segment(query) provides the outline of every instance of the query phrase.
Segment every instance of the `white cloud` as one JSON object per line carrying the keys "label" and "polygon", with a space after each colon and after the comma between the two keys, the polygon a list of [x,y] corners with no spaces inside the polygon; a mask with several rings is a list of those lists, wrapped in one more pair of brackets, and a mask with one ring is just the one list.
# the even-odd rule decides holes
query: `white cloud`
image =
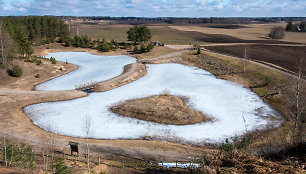
{"label": "white cloud", "polygon": [[0,0],[0,14],[9,15],[44,15],[46,14],[61,15],[99,16],[147,16],[151,17],[162,16],[183,16],[196,17],[227,16],[255,16],[253,17],[262,16],[306,16],[306,1],[302,0],[188,0],[190,1],[182,0],[102,0],[51,0],[21,0],[17,1],[13,0],[3,1]]}

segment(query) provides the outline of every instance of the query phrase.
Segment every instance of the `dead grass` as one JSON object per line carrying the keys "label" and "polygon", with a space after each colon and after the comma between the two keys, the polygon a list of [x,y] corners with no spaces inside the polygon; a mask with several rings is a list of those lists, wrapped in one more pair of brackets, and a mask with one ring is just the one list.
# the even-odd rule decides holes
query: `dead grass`
{"label": "dead grass", "polygon": [[[55,64],[53,64],[48,60],[41,59],[43,64],[37,65],[34,63],[28,63],[23,61],[25,60],[15,60],[10,63],[13,64],[17,64],[21,66],[23,72],[22,76],[18,78],[16,77],[12,77],[7,74],[5,69],[0,70],[1,74],[0,88],[7,88],[9,83],[9,89],[28,90],[32,90],[34,86],[39,84],[45,81],[45,79],[52,77],[54,78],[69,72],[77,68],[77,66],[72,64],[66,64],[63,62],[58,62]],[[36,74],[40,74],[40,78],[36,78],[35,76]],[[62,71],[59,70],[59,67],[62,67]]]}
{"label": "dead grass", "polygon": [[174,52],[176,51],[167,47],[159,46],[157,47],[156,45],[150,52],[139,54],[133,54],[134,58],[135,56],[136,58],[142,60],[140,59],[151,58],[158,57],[162,55],[168,54],[169,53]]}
{"label": "dead grass", "polygon": [[112,111],[121,115],[136,118],[143,120],[155,122],[164,124],[179,125],[194,124],[210,120],[199,112],[191,108],[191,107],[185,104],[187,99],[180,97],[174,96],[167,94],[163,94],[161,95],[153,96],[145,98],[129,100],[119,104],[111,107]]}
{"label": "dead grass", "polygon": [[[201,55],[195,55],[195,50],[184,55],[183,63],[197,66],[213,73],[219,78],[223,78],[228,80],[232,80],[237,83],[242,84],[246,87],[249,88],[259,95],[265,101],[281,114],[285,118],[285,122],[281,127],[267,131],[260,132],[259,134],[254,135],[254,139],[252,139],[254,149],[266,148],[267,143],[273,144],[276,147],[281,147],[288,144],[289,140],[285,138],[292,136],[293,122],[292,116],[293,114],[292,106],[289,101],[293,99],[293,86],[295,83],[293,78],[280,72],[264,67],[255,63],[247,62],[245,74],[243,71],[243,63],[242,59],[236,59],[209,52],[203,51]],[[306,89],[306,84],[303,83],[304,89]],[[301,127],[306,124],[302,122]],[[303,94],[305,99],[306,94]]]}

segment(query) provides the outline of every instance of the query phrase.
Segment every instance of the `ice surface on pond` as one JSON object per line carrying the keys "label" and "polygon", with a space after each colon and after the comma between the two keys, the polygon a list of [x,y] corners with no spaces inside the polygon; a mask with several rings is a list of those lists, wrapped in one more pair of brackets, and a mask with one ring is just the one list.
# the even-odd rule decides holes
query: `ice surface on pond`
{"label": "ice surface on pond", "polygon": [[[225,138],[242,135],[247,131],[279,126],[282,120],[277,113],[266,104],[253,92],[238,85],[225,80],[217,79],[210,73],[204,70],[179,64],[158,64],[154,65],[147,65],[148,72],[147,75],[131,83],[107,92],[95,93],[91,93],[86,97],[67,101],[36,104],[26,107],[25,111],[35,124],[47,130],[50,126],[54,132],[70,136],[84,137],[84,121],[86,116],[91,117],[91,131],[90,135],[92,138],[113,139],[131,139],[149,136],[167,140],[180,140],[191,143],[211,143],[222,142]],[[208,116],[213,117],[214,121],[203,123],[187,125],[167,125],[155,123],[117,115],[109,110],[110,106],[122,101],[135,98],[140,98],[163,93],[166,90],[173,95],[186,96],[190,98],[190,103],[194,108]],[[83,63],[91,67],[88,71],[94,70],[99,72],[101,67],[107,62],[115,67],[109,67],[108,76],[114,76],[117,72],[116,68],[119,68],[122,73],[122,66],[136,60],[128,56],[118,57],[110,57],[106,58],[101,56],[100,60],[94,59],[87,59],[89,54],[68,52],[51,54],[56,59],[65,61],[65,57],[70,58],[68,61],[75,63],[82,67]],[[57,78],[41,85],[49,89],[49,85],[53,89],[68,89],[72,86],[80,81],[87,81],[88,76],[80,74],[76,79],[74,73],[78,73],[79,69],[64,76],[67,79],[74,78],[76,83],[60,83],[63,79]],[[96,74],[103,77],[104,73],[96,73],[92,71],[91,74]],[[77,57],[77,62],[74,62],[74,57]],[[121,64],[121,69],[116,64]],[[280,119],[270,119],[274,117]]]}
{"label": "ice surface on pond", "polygon": [[64,90],[75,89],[76,86],[85,84],[99,81],[103,81],[119,75],[123,72],[123,67],[128,64],[136,62],[135,58],[127,56],[99,56],[91,54],[87,52],[59,52],[55,53],[50,53],[47,58],[53,57],[57,60],[74,64],[79,66],[77,70],[72,72],[68,75],[64,75],[57,78],[36,86],[35,90]]}

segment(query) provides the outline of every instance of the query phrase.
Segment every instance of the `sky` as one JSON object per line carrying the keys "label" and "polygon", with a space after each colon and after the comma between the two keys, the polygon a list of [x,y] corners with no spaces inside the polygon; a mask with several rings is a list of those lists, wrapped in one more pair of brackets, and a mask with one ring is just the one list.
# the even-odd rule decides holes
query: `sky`
{"label": "sky", "polygon": [[143,17],[276,17],[280,16],[289,17],[306,17],[306,0],[0,0],[0,16],[38,15],[75,16],[103,16],[126,17],[130,16]]}

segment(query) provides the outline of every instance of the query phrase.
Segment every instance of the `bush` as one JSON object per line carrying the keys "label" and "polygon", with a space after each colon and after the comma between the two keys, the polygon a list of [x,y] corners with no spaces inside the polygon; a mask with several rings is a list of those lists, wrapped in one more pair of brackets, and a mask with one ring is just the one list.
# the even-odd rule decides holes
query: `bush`
{"label": "bush", "polygon": [[126,49],[128,48],[128,44],[127,43],[123,43],[123,48]]}
{"label": "bush", "polygon": [[55,58],[53,57],[51,57],[50,60],[52,64],[56,64],[57,62]]}
{"label": "bush", "polygon": [[284,38],[285,34],[285,29],[283,27],[279,26],[274,26],[271,30],[270,34],[269,32],[269,37],[271,37],[273,39],[280,39]]}
{"label": "bush", "polygon": [[40,78],[40,74],[36,74],[35,77],[36,78]]}
{"label": "bush", "polygon": [[154,45],[151,41],[147,46],[147,52],[150,52],[154,47]]}
{"label": "bush", "polygon": [[12,69],[10,70],[8,70],[8,74],[11,76],[16,77],[21,77],[22,75],[22,70],[20,66],[18,65],[14,65]]}
{"label": "bush", "polygon": [[37,60],[36,63],[36,65],[39,65],[43,62],[41,60]]}
{"label": "bush", "polygon": [[[33,151],[31,146],[27,146],[24,144],[18,144],[14,142],[10,141],[6,139],[6,153],[7,161],[11,162],[10,163],[9,165],[13,165],[13,166],[26,168],[32,170],[36,169],[35,168],[35,155]],[[4,152],[5,153],[3,148],[1,148],[3,159],[5,156]]]}
{"label": "bush", "polygon": [[61,158],[55,158],[54,161],[54,166],[53,164],[52,168],[55,168],[56,172],[55,170],[55,174],[69,174],[73,172],[65,165],[65,164],[63,159]]}
{"label": "bush", "polygon": [[71,38],[70,40],[69,38],[65,40],[65,47],[70,47],[72,44]]}
{"label": "bush", "polygon": [[228,139],[226,139],[224,145],[223,143],[220,149],[220,151],[227,153],[232,153],[232,152],[234,149],[234,145],[231,143],[230,143]]}
{"label": "bush", "polygon": [[138,49],[136,44],[134,47],[134,52],[138,52]]}
{"label": "bush", "polygon": [[201,54],[201,49],[199,47],[197,50],[197,55]]}
{"label": "bush", "polygon": [[146,47],[142,44],[140,49],[141,53],[145,53],[146,51]]}
{"label": "bush", "polygon": [[292,22],[288,22],[286,27],[286,31],[292,31],[294,28],[294,26]]}

